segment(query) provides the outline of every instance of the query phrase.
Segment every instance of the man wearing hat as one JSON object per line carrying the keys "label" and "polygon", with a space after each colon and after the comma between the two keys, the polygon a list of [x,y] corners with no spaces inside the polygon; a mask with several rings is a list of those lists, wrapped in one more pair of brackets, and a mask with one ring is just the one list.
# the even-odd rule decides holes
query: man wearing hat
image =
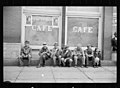
{"label": "man wearing hat", "polygon": [[20,64],[20,66],[24,65],[24,60],[28,60],[28,65],[29,67],[32,56],[32,50],[29,46],[29,41],[25,41],[25,47],[24,45],[21,49],[20,56],[18,59]]}
{"label": "man wearing hat", "polygon": [[[49,57],[50,58],[51,53],[50,52],[47,46],[46,41],[45,43],[44,41],[43,46],[39,51],[39,54],[40,58],[39,59],[39,63],[37,67],[40,67],[41,65],[42,64],[42,66],[45,66],[45,59],[46,61]],[[40,63],[41,61],[42,63]]]}
{"label": "man wearing hat", "polygon": [[65,46],[62,52],[62,59],[61,59],[65,67],[66,66],[71,67],[72,63],[73,60],[71,59],[72,55],[70,54],[72,54],[70,48],[69,50],[69,46],[65,45]]}
{"label": "man wearing hat", "polygon": [[94,67],[94,58],[93,51],[90,44],[89,45],[88,43],[87,48],[85,51],[85,67],[89,66],[88,65],[88,62],[90,58],[92,60],[92,64]]}
{"label": "man wearing hat", "polygon": [[59,66],[61,66],[61,56],[62,52],[58,47],[58,43],[56,43],[58,42],[54,43],[54,48],[52,49],[52,53],[51,57],[53,58],[54,66],[56,66],[56,61],[58,58]]}
{"label": "man wearing hat", "polygon": [[74,60],[75,64],[75,68],[77,65],[78,58],[80,61],[81,59],[82,64],[81,62],[81,67],[83,67],[83,63],[85,56],[84,58],[84,53],[81,47],[81,44],[78,44],[76,48],[75,48],[73,52],[73,56],[72,56]]}

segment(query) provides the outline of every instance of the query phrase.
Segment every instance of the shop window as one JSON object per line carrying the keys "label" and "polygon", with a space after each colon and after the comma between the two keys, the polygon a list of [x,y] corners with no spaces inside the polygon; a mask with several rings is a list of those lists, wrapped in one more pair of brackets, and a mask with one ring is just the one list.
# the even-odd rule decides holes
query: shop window
{"label": "shop window", "polygon": [[72,47],[74,47],[78,44],[80,44],[78,43],[82,44],[83,47],[85,47],[89,44],[90,44],[95,47],[99,46],[98,45],[98,29],[99,19],[97,18],[89,18],[75,17],[68,17],[67,24],[67,44]]}
{"label": "shop window", "polygon": [[[34,15],[30,15],[32,16],[26,16],[26,21],[25,31],[25,40],[29,40],[32,46],[33,45],[42,45],[43,43],[44,42],[48,42],[46,43],[50,46],[54,46],[53,45],[54,42],[58,42],[59,31],[58,18],[57,16],[48,16]],[[27,18],[28,17],[32,19],[30,20],[30,19],[28,20]],[[28,23],[27,21],[28,21],[29,21]]]}

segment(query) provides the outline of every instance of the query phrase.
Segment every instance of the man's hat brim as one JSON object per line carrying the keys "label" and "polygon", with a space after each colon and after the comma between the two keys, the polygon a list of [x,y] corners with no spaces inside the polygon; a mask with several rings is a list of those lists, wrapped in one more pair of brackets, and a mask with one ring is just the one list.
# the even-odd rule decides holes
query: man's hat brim
{"label": "man's hat brim", "polygon": [[69,46],[67,45],[65,45],[65,48],[69,48]]}
{"label": "man's hat brim", "polygon": [[43,45],[47,45],[45,41],[43,44]]}
{"label": "man's hat brim", "polygon": [[53,44],[55,45],[53,46],[57,45],[58,47],[58,43],[57,42]]}

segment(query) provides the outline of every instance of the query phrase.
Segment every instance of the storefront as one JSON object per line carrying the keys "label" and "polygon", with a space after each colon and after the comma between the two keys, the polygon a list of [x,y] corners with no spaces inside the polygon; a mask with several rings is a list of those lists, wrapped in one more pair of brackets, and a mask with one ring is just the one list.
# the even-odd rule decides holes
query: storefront
{"label": "storefront", "polygon": [[[61,7],[22,7],[22,26],[21,41],[23,45],[25,40],[31,41],[30,42],[30,44],[33,49],[38,49],[42,46],[43,42],[46,42],[50,49],[52,47],[54,42],[58,42],[60,46],[61,44],[61,25],[60,27],[61,21],[60,22],[61,18]],[[30,20],[28,20],[28,19],[29,16]],[[29,21],[30,22],[26,22],[28,21]]]}
{"label": "storefront", "polygon": [[[116,24],[112,29],[112,19],[114,18],[115,20],[116,16],[116,15],[113,18],[113,13],[116,14],[116,13],[113,9],[113,7],[85,7],[79,6],[81,7],[69,6],[65,6],[63,11],[63,6],[43,6],[39,7],[35,6],[26,6],[28,7],[22,6],[24,7],[4,7],[4,46],[5,44],[4,51],[5,52],[4,57],[5,57],[9,58],[9,54],[13,56],[10,56],[16,58],[18,54],[16,56],[15,52],[21,51],[20,50],[21,45],[24,45],[24,41],[26,40],[30,41],[30,46],[34,49],[40,49],[42,46],[43,42],[46,42],[50,50],[53,46],[54,42],[58,42],[60,48],[63,45],[69,45],[70,49],[74,49],[78,44],[81,44],[83,49],[85,49],[87,45],[88,44],[92,44],[93,48],[97,47],[101,50],[103,58],[103,60],[111,60],[111,54],[110,50],[111,46],[110,41],[113,31],[116,27]],[[8,50],[9,47],[14,47],[14,49],[12,48]],[[11,51],[15,51],[12,54]],[[19,46],[19,51],[18,49]]]}
{"label": "storefront", "polygon": [[[62,21],[62,7],[50,7],[49,9],[46,7],[39,8],[37,7],[22,7],[22,27],[21,40],[23,45],[25,40],[29,40],[31,44],[31,47],[36,48],[40,47],[41,46],[43,42],[47,42],[47,43],[49,47],[53,46],[54,41],[55,42],[58,42],[60,47],[62,45],[61,42],[62,31],[64,31],[61,27]],[[85,47],[88,45],[86,44],[90,44],[95,47],[99,47],[101,50],[101,36],[102,32],[101,21],[101,12],[102,7],[86,7],[85,6],[83,11],[82,8],[84,7],[70,7],[66,7],[65,23],[65,38],[62,40],[65,40],[65,44],[69,45],[71,48],[76,46],[79,42],[80,43]],[[75,8],[76,8],[78,9],[76,10]],[[49,10],[49,14],[48,12]]]}

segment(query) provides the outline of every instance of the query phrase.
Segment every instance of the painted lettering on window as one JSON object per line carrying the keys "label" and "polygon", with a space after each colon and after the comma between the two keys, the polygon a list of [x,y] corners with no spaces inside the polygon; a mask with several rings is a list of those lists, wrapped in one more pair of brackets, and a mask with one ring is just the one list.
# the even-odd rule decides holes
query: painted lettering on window
{"label": "painted lettering on window", "polygon": [[72,32],[76,32],[85,33],[93,33],[93,27],[79,27],[75,26],[74,25],[73,30]]}
{"label": "painted lettering on window", "polygon": [[33,25],[32,28],[33,31],[47,31],[51,32],[52,30],[52,26],[44,25]]}

